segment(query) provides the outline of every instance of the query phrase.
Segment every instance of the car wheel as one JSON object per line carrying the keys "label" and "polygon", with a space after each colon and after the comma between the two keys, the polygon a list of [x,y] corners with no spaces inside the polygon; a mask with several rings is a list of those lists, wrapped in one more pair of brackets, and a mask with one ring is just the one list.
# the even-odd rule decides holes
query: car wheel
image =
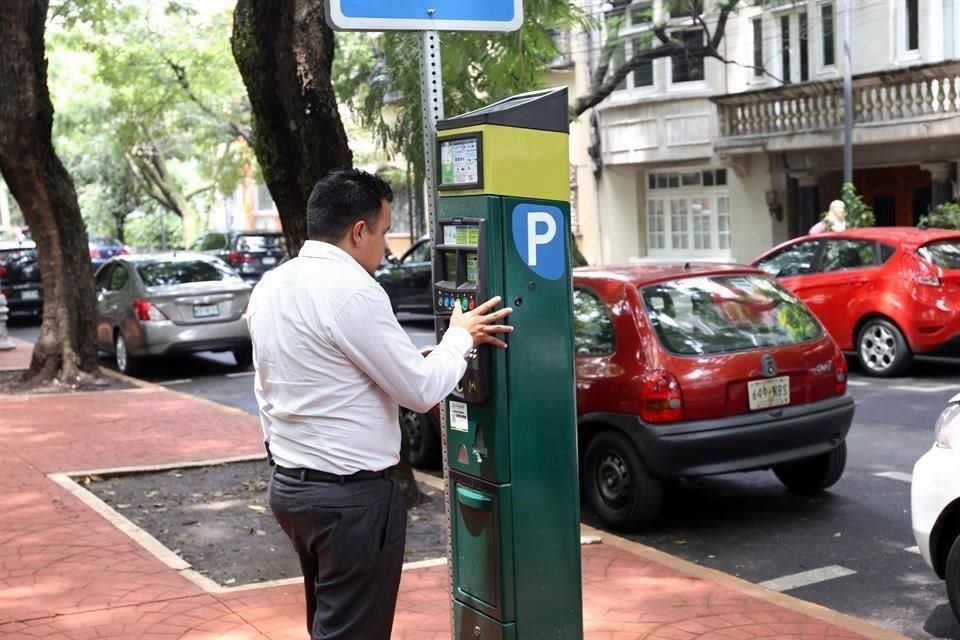
{"label": "car wheel", "polygon": [[912,354],[900,330],[888,320],[876,318],[868,321],[860,330],[857,340],[857,352],[861,363],[866,373],[870,375],[885,377],[896,376],[904,372],[909,366],[912,360]]}
{"label": "car wheel", "polygon": [[778,479],[790,490],[800,493],[817,493],[835,484],[841,477],[845,468],[847,453],[846,441],[842,441],[839,446],[824,454],[810,458],[775,466],[773,470]]}
{"label": "car wheel", "polygon": [[597,435],[588,446],[584,460],[583,482],[587,499],[602,522],[612,530],[624,532],[636,531],[648,525],[655,519],[661,505],[662,489],[660,481],[648,472],[633,444],[622,434],[612,431],[606,431]]}
{"label": "car wheel", "polygon": [[137,368],[137,361],[129,352],[127,344],[122,332],[118,330],[116,333],[114,345],[115,349],[115,357],[118,371],[125,374],[131,374],[135,372]]}
{"label": "car wheel", "polygon": [[244,367],[248,367],[252,365],[253,359],[252,347],[250,346],[238,349],[234,349],[232,353],[236,361],[237,365]]}
{"label": "car wheel", "polygon": [[954,541],[947,559],[946,570],[945,568],[947,592],[949,600],[955,616],[960,623],[960,535]]}
{"label": "car wheel", "polygon": [[439,467],[441,462],[441,443],[431,416],[413,411],[406,408],[401,408],[400,413],[401,424],[409,443],[409,461],[414,468],[431,469]]}

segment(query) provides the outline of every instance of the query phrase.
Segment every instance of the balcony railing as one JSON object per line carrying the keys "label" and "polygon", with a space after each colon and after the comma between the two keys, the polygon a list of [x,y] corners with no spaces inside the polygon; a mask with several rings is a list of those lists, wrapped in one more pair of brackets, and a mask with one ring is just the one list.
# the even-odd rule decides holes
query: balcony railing
{"label": "balcony railing", "polygon": [[[717,106],[721,137],[787,134],[838,128],[842,126],[844,109],[842,79],[781,86],[773,89],[730,94],[713,98]],[[853,117],[855,125],[874,123],[898,123],[912,120],[960,113],[960,61],[945,62],[855,76],[852,83]]]}

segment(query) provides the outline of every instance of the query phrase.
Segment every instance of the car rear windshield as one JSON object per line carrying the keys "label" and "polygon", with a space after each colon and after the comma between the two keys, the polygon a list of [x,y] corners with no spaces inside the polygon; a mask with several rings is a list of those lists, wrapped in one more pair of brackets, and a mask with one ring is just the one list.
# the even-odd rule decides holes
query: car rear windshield
{"label": "car rear windshield", "polygon": [[211,262],[198,260],[192,261],[152,262],[139,265],[137,271],[145,286],[154,287],[201,282],[231,280],[240,280],[239,276],[226,268]]}
{"label": "car rear windshield", "polygon": [[804,304],[773,280],[758,273],[685,278],[651,285],[640,289],[646,313],[662,344],[668,351],[680,355],[716,354],[796,344],[819,338],[823,333],[821,326]]}
{"label": "car rear windshield", "polygon": [[245,235],[237,237],[237,251],[261,251],[273,249],[283,249],[283,237],[278,235]]}
{"label": "car rear windshield", "polygon": [[960,269],[960,240],[956,239],[952,239],[929,243],[918,250],[919,254],[931,263],[944,269]]}

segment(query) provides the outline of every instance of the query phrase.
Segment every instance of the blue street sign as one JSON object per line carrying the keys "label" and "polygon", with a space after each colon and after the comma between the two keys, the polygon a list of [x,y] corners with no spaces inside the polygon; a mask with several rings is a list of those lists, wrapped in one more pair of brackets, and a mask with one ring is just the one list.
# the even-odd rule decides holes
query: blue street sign
{"label": "blue street sign", "polygon": [[514,244],[520,256],[526,265],[539,276],[549,280],[556,280],[565,274],[566,240],[567,235],[563,213],[559,208],[547,205],[519,204],[512,211],[512,227]]}
{"label": "blue street sign", "polygon": [[327,21],[333,28],[345,30],[370,30],[374,31],[407,30],[429,31],[434,30],[469,31],[513,31],[521,26],[523,17],[522,0],[326,0]]}

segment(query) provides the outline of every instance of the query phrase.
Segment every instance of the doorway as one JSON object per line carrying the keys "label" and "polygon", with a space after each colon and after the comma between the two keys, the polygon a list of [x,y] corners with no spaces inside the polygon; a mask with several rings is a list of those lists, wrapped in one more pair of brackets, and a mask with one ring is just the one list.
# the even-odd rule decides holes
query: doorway
{"label": "doorway", "polygon": [[854,183],[866,204],[873,208],[877,226],[915,226],[920,216],[926,214],[931,200],[931,183],[930,174],[916,165],[855,170],[854,175]]}

